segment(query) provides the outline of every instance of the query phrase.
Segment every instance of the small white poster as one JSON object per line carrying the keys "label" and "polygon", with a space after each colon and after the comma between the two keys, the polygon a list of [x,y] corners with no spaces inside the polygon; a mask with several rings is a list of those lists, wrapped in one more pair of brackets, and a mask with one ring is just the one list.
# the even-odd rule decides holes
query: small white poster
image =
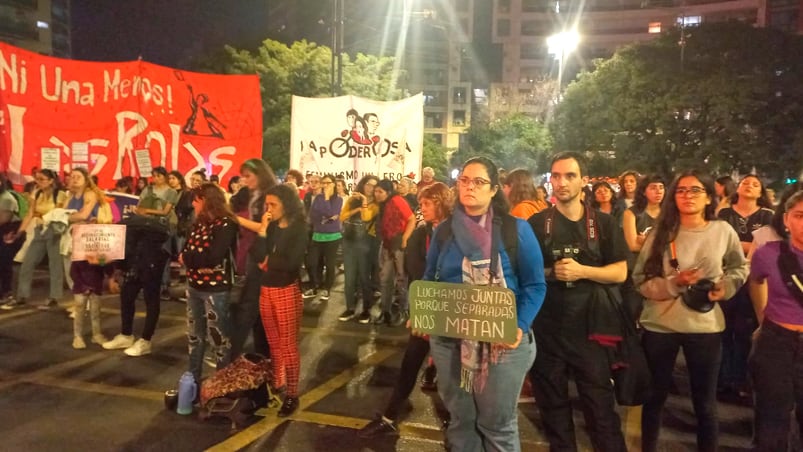
{"label": "small white poster", "polygon": [[41,169],[47,169],[52,170],[56,172],[60,172],[60,149],[58,148],[43,147],[40,152],[41,154]]}
{"label": "small white poster", "polygon": [[75,163],[84,163],[84,167],[88,166],[89,158],[89,146],[87,142],[72,142],[71,153],[73,166],[79,166]]}
{"label": "small white poster", "polygon": [[152,172],[152,165],[149,150],[147,149],[140,150],[136,150],[135,153],[139,173],[141,177],[149,177]]}
{"label": "small white poster", "polygon": [[118,224],[79,224],[73,226],[72,231],[73,248],[72,249],[72,261],[84,261],[89,259],[109,262],[115,260],[121,260],[125,258],[125,248],[126,226]]}

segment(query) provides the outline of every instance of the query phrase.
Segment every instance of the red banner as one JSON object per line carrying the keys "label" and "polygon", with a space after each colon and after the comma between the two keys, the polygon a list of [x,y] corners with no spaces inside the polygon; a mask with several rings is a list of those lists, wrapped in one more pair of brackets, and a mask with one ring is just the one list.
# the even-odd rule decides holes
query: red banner
{"label": "red banner", "polygon": [[148,167],[164,166],[168,171],[177,170],[186,175],[204,167],[208,174],[219,174],[222,182],[238,172],[240,164],[249,158],[260,157],[262,149],[262,108],[258,77],[249,75],[215,75],[181,71],[140,61],[113,63],[86,62],[48,57],[0,43],[0,171],[6,171],[14,183],[21,184],[34,167],[46,167],[64,172],[75,166],[85,166],[98,177],[101,188],[110,188],[123,176],[150,176]]}

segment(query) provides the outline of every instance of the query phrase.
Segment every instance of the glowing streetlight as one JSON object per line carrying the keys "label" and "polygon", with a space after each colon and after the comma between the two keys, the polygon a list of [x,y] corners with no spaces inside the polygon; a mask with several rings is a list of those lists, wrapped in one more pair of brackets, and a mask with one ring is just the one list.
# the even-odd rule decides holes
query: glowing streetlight
{"label": "glowing streetlight", "polygon": [[548,53],[555,56],[559,63],[558,80],[558,95],[560,95],[562,84],[562,75],[566,56],[576,49],[581,37],[575,29],[572,30],[565,31],[549,36],[547,39]]}

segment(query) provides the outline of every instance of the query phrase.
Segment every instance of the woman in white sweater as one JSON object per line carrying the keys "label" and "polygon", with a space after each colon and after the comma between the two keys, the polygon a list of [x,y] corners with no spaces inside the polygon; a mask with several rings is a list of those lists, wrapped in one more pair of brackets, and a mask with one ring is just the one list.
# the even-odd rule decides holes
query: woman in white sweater
{"label": "woman in white sweater", "polygon": [[640,321],[644,329],[643,344],[654,382],[652,398],[644,405],[642,413],[642,449],[649,452],[657,449],[662,409],[667,397],[678,352],[682,348],[686,360],[691,388],[691,397],[697,419],[697,445],[699,451],[715,451],[718,444],[718,424],[716,412],[716,396],[717,380],[721,359],[721,334],[725,327],[724,315],[717,302],[729,299],[742,286],[747,275],[747,264],[736,232],[726,222],[715,220],[714,185],[710,176],[694,171],[679,174],[668,190],[654,233],[647,237],[634,269],[633,280],[646,300]]}

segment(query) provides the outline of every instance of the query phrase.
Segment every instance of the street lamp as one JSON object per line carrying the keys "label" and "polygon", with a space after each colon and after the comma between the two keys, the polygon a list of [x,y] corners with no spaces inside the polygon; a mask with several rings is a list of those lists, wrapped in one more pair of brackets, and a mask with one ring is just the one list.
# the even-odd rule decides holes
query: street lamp
{"label": "street lamp", "polygon": [[548,53],[555,56],[559,63],[558,78],[558,101],[560,96],[562,84],[563,69],[566,57],[577,48],[580,38],[578,32],[574,29],[566,31],[563,31],[556,34],[552,35],[547,38]]}

